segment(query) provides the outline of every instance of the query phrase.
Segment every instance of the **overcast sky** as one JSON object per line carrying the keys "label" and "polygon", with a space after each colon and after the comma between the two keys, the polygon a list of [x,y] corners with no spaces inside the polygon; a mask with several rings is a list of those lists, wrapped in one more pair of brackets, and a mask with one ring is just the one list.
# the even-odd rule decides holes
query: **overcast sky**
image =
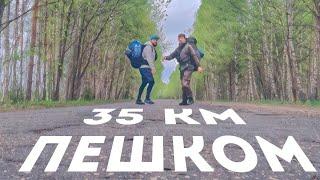
{"label": "overcast sky", "polygon": [[172,0],[172,1],[169,5],[167,10],[167,14],[168,14],[166,22],[164,22],[164,32],[166,35],[167,39],[176,45],[177,37],[178,33],[190,33],[190,29],[192,29],[192,25],[194,24],[195,19],[195,15],[201,3],[201,0]]}

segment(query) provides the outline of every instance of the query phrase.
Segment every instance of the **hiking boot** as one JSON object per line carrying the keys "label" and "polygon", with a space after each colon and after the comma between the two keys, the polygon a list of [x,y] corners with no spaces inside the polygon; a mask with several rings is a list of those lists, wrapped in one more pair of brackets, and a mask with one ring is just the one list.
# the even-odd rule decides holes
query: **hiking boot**
{"label": "hiking boot", "polygon": [[194,104],[194,99],[191,97],[190,96],[187,100],[187,104],[190,105]]}
{"label": "hiking boot", "polygon": [[146,104],[152,105],[155,104],[152,100],[148,99],[146,99],[145,101],[145,105]]}
{"label": "hiking boot", "polygon": [[137,105],[145,105],[145,103],[140,99],[139,98],[136,102]]}
{"label": "hiking boot", "polygon": [[179,106],[187,106],[189,104],[186,102],[183,102],[179,103]]}
{"label": "hiking boot", "polygon": [[180,104],[179,102],[179,106],[187,106],[188,105],[187,101],[188,100],[184,98]]}

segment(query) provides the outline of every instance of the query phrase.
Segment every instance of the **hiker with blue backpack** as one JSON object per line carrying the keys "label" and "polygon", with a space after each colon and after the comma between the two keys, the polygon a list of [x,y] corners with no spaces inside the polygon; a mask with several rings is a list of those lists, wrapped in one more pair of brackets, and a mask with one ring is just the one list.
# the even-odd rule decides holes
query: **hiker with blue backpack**
{"label": "hiker with blue backpack", "polygon": [[186,38],[186,34],[179,34],[178,36],[179,46],[175,51],[168,56],[164,56],[163,60],[170,60],[177,59],[178,62],[180,66],[180,76],[182,88],[182,101],[179,105],[183,106],[186,105],[192,105],[194,102],[193,94],[192,92],[190,82],[191,84],[191,79],[193,72],[197,71],[201,73],[203,72],[203,70],[200,64],[201,57],[202,59],[204,55],[197,47],[197,42],[196,38],[192,37]]}
{"label": "hiker with blue backpack", "polygon": [[[151,35],[149,41],[144,44],[143,44],[136,40],[132,41],[129,45],[127,51],[126,49],[126,54],[131,63],[132,67],[139,69],[142,81],[139,90],[136,102],[136,104],[141,105],[150,104],[154,104],[154,103],[151,99],[151,94],[153,87],[155,83],[153,75],[154,76],[156,72],[155,62],[157,58],[157,53],[155,48],[156,48],[158,44],[158,40],[161,38],[157,35]],[[146,97],[145,101],[142,101],[142,97],[143,91],[147,86],[147,90]]]}

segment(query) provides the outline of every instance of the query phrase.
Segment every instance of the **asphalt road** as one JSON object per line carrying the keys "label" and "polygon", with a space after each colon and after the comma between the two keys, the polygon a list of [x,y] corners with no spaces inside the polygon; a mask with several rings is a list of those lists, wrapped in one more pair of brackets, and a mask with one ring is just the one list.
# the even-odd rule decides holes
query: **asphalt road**
{"label": "asphalt road", "polygon": [[[179,111],[182,107],[177,106],[177,101],[161,100],[156,105],[138,107],[131,103],[121,103],[82,107],[73,107],[0,113],[0,179],[131,179],[180,179],[184,178],[191,179],[320,179],[320,109],[312,109],[293,107],[265,107],[237,104],[220,104],[198,103],[187,108],[192,108],[194,113],[192,117],[203,125],[190,125],[180,122],[176,125],[164,125],[164,108],[173,108]],[[114,136],[126,136],[123,154],[123,160],[129,160],[133,136],[146,136],[144,160],[151,160],[152,136],[164,136],[165,169],[164,173],[114,173],[106,171],[109,156]],[[251,173],[235,173],[227,170],[216,161],[212,153],[212,144],[216,138],[226,135],[232,135],[242,138],[252,145],[258,156],[258,165]],[[254,136],[260,136],[277,146],[282,147],[288,136],[293,136],[297,141],[319,173],[306,173],[295,159],[291,164],[281,160],[285,173],[273,173]],[[54,173],[44,173],[45,168],[51,156],[55,146],[49,146],[44,150],[31,173],[17,172],[40,136],[74,136],[62,160],[58,170]],[[192,136],[204,136],[205,146],[201,154],[214,169],[212,173],[201,172],[191,160],[187,159],[188,173],[174,172],[174,166],[172,142],[172,136],[183,136],[187,146],[192,144]],[[81,136],[106,136],[106,143],[100,146],[102,150],[99,157],[92,157],[85,160],[99,162],[98,172],[92,173],[71,173],[67,171]],[[144,121],[136,125],[130,126],[119,125],[114,121],[98,126],[87,126],[82,119],[94,117],[93,108],[117,108],[118,110],[112,114],[117,115],[121,108],[143,108]],[[220,113],[231,107],[246,121],[247,125],[243,126],[234,125],[231,121],[220,122],[216,125],[205,125],[198,108],[203,108],[215,112]],[[235,161],[243,160],[243,152],[236,146],[227,146],[225,151],[229,158]]]}

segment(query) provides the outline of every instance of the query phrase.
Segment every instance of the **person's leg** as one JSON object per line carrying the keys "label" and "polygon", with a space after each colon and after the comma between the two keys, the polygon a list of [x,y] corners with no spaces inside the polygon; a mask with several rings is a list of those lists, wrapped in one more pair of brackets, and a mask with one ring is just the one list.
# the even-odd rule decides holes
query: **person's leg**
{"label": "person's leg", "polygon": [[146,74],[148,85],[146,96],[145,102],[148,104],[154,104],[153,100],[152,102],[151,100],[151,96],[152,90],[154,86],[155,83],[153,75],[150,68],[149,70],[148,68],[148,72],[147,70]]}
{"label": "person's leg", "polygon": [[184,79],[184,71],[180,71],[180,77],[182,92],[182,102],[178,105],[187,105],[187,98],[184,86],[184,82],[183,77]]}
{"label": "person's leg", "polygon": [[188,103],[189,104],[193,104],[193,94],[191,88],[191,78],[193,71],[186,70],[185,72],[184,70],[183,77],[183,90],[187,99]]}
{"label": "person's leg", "polygon": [[140,86],[138,94],[136,103],[139,104],[144,104],[141,99],[141,97],[145,88],[146,87],[148,83],[147,79],[145,75],[145,69],[143,68],[141,69],[139,69],[141,76],[142,81]]}
{"label": "person's leg", "polygon": [[155,83],[153,79],[152,81],[148,83],[147,93],[146,98],[146,100],[151,100],[151,93]]}
{"label": "person's leg", "polygon": [[138,94],[137,100],[141,100],[141,96],[142,96],[144,90],[148,83],[143,81],[140,86]]}

